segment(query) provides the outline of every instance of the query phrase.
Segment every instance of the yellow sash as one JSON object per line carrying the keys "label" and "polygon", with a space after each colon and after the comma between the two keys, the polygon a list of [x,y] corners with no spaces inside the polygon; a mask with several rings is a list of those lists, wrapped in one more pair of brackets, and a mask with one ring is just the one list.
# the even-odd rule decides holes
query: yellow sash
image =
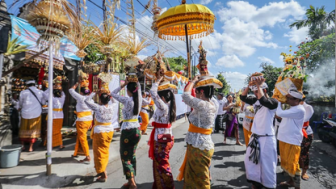
{"label": "yellow sash", "polygon": [[[210,135],[212,133],[212,129],[211,128],[207,129],[201,128],[196,126],[191,123],[190,123],[188,131],[190,132],[203,134],[208,135]],[[177,175],[177,180],[180,181],[182,181],[184,177],[184,173],[186,164],[187,156],[187,151],[185,154],[185,157],[183,162],[179,170],[180,172],[178,176]],[[188,151],[188,148],[187,149]]]}
{"label": "yellow sash", "polygon": [[94,127],[98,125],[101,126],[109,126],[113,123],[109,122],[105,122],[107,123],[98,122],[95,118],[94,123],[94,125],[92,129],[91,128],[90,138],[93,139],[94,129]]}
{"label": "yellow sash", "polygon": [[74,113],[78,116],[76,117],[80,118],[92,115],[92,112],[91,111],[79,112],[74,111]]}
{"label": "yellow sash", "polygon": [[137,122],[139,120],[137,119],[131,119],[127,120],[123,120],[123,122]]}
{"label": "yellow sash", "polygon": [[146,106],[142,106],[142,108],[145,108],[149,109],[149,106],[147,104]]}

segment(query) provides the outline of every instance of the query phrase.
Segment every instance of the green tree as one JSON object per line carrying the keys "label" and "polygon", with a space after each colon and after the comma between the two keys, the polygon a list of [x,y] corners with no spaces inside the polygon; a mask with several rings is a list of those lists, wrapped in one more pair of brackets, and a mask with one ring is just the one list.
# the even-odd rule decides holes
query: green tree
{"label": "green tree", "polygon": [[[179,56],[177,57],[172,57],[166,58],[163,60],[167,63],[168,61],[171,70],[177,73],[179,71],[184,70],[184,68],[188,66],[187,60],[182,57],[183,56]],[[198,71],[198,70],[195,65],[193,69],[192,68],[192,73],[193,75],[197,75]],[[187,76],[187,72],[185,69],[184,76]]]}
{"label": "green tree", "polygon": [[226,95],[230,92],[230,86],[223,75],[220,73],[219,73],[216,78],[222,82],[223,86],[222,88],[215,89],[216,93],[222,93]]}
{"label": "green tree", "polygon": [[306,10],[305,14],[307,18],[303,20],[298,20],[291,24],[289,28],[297,27],[295,28],[299,29],[303,27],[309,27],[309,35],[313,40],[318,39],[322,36],[323,32],[332,22],[335,24],[335,10],[334,10],[329,13],[326,12],[324,6],[320,8],[316,7],[315,9],[311,4],[310,8]]}
{"label": "green tree", "polygon": [[260,67],[262,68],[261,74],[262,72],[264,75],[265,81],[266,79],[266,83],[268,86],[268,95],[271,96],[272,96],[272,91],[274,90],[275,86],[275,84],[279,76],[282,71],[283,68],[273,66],[268,63],[261,63]]}

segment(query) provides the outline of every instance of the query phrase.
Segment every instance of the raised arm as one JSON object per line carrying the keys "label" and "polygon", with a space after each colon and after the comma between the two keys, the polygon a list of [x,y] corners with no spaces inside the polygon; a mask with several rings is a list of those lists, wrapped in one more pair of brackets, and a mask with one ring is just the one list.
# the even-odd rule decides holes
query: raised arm
{"label": "raised arm", "polygon": [[255,97],[251,97],[253,96],[247,97],[247,95],[249,90],[249,86],[248,88],[247,86],[240,96],[240,99],[245,103],[253,105],[258,99]]}
{"label": "raised arm", "polygon": [[259,100],[259,101],[261,105],[266,107],[271,110],[273,110],[277,108],[278,106],[278,101],[276,99],[272,98],[267,98],[264,96],[262,96]]}
{"label": "raised arm", "polygon": [[280,101],[279,103],[278,101],[278,105],[276,113],[277,116],[284,118],[297,119],[302,117],[303,119],[305,112],[306,111],[299,111],[301,110],[291,108],[287,110],[282,110],[281,105]]}
{"label": "raised arm", "polygon": [[83,96],[77,93],[75,90],[78,86],[78,84],[79,86],[78,81],[73,87],[69,89],[69,92],[72,97],[78,101],[79,100],[83,99]]}
{"label": "raised arm", "polygon": [[124,88],[127,84],[128,82],[126,81],[123,85],[117,88],[111,92],[111,96],[116,100],[123,104],[127,104],[126,103],[128,99],[128,97],[124,97],[118,94],[122,88]]}
{"label": "raised arm", "polygon": [[161,82],[159,81],[157,82],[156,82],[152,84],[152,89],[151,87],[150,93],[155,104],[158,109],[163,110],[167,107],[166,106],[165,104],[159,96],[157,92],[159,84],[158,82]]}
{"label": "raised arm", "polygon": [[95,102],[91,100],[96,93],[94,92],[92,92],[89,97],[90,98],[86,98],[85,101],[84,101],[87,106],[94,111],[98,111],[99,109],[99,105],[95,103],[93,103]]}

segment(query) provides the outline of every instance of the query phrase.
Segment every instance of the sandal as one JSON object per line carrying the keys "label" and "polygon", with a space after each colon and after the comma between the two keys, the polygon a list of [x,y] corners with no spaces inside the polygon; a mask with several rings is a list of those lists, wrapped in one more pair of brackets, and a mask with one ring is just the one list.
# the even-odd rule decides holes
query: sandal
{"label": "sandal", "polygon": [[61,150],[62,150],[66,147],[64,146],[63,146],[58,149]]}
{"label": "sandal", "polygon": [[120,188],[123,189],[129,189],[130,185],[129,183],[127,183],[123,184],[124,185]]}
{"label": "sandal", "polygon": [[107,178],[102,178],[100,177],[96,179],[96,182],[106,182]]}
{"label": "sandal", "polygon": [[286,181],[279,183],[278,186],[290,187],[294,187],[294,184],[291,184],[287,181]]}
{"label": "sandal", "polygon": [[309,178],[308,174],[305,174],[301,176],[302,179],[306,181],[310,179]]}

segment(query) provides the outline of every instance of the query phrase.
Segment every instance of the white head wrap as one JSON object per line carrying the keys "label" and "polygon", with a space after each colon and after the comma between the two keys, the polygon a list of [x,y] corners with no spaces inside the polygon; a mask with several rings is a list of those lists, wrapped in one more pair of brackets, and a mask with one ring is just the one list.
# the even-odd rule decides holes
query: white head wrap
{"label": "white head wrap", "polygon": [[26,83],[26,85],[31,84],[35,84],[35,80],[28,80],[24,83]]}
{"label": "white head wrap", "polygon": [[298,99],[302,100],[303,96],[304,95],[295,88],[291,88],[288,90],[288,94]]}

